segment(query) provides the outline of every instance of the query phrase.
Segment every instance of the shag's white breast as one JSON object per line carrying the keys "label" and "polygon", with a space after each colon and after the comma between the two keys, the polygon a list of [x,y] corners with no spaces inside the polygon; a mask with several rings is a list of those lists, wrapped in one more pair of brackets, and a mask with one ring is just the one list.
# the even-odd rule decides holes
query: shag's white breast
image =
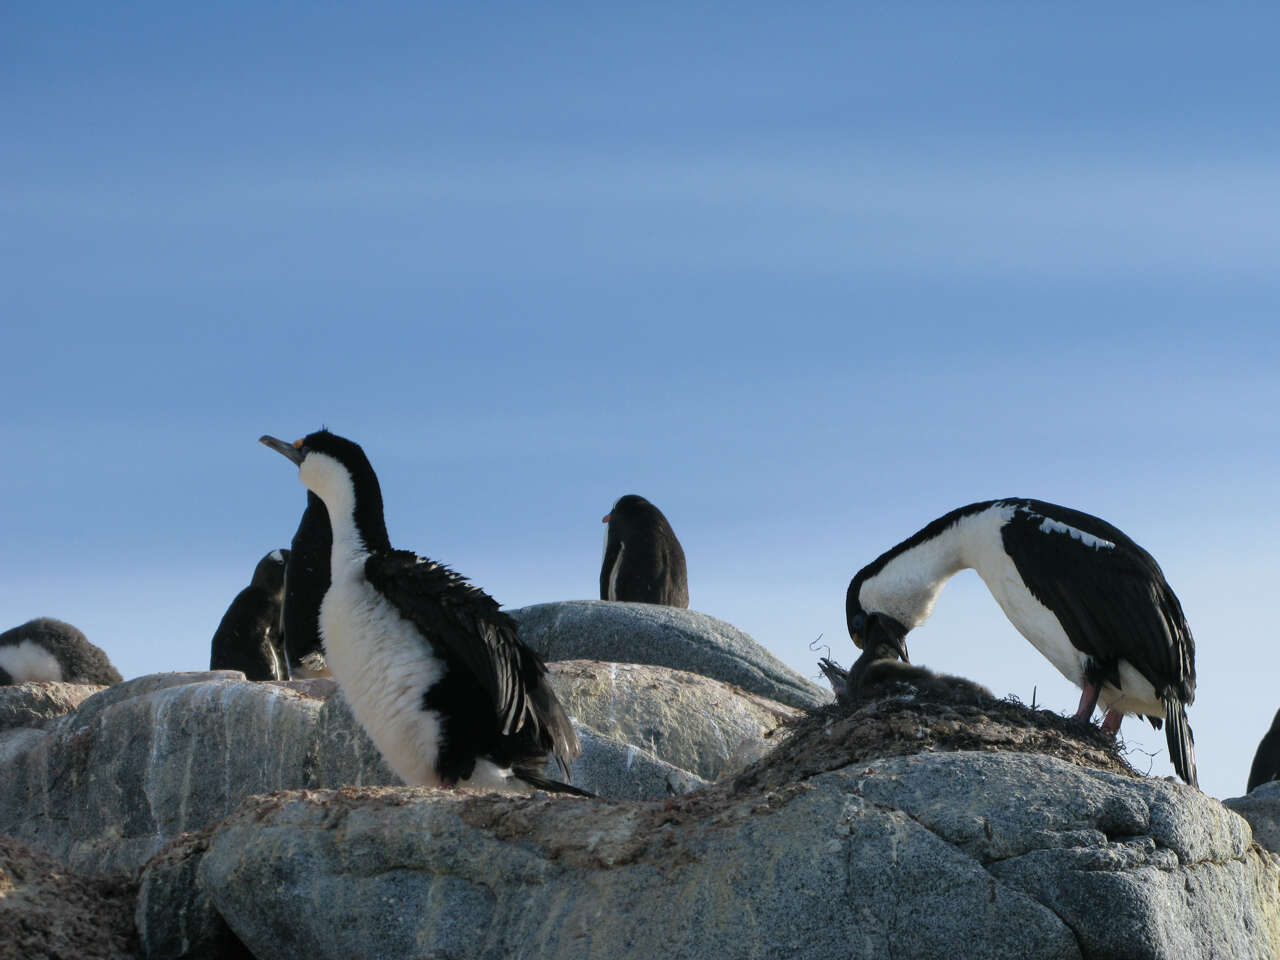
{"label": "shag's white breast", "polygon": [[432,654],[413,624],[404,618],[364,579],[362,558],[335,577],[321,604],[320,621],[327,662],[354,714],[394,772],[410,785],[439,786],[435,766],[439,747],[440,715],[423,707],[423,694],[444,675],[444,664]]}
{"label": "shag's white breast", "polygon": [[33,681],[59,682],[62,678],[62,670],[58,660],[44,647],[27,639],[17,644],[0,647],[0,667],[9,673],[17,683]]}
{"label": "shag's white breast", "polygon": [[1078,686],[1083,686],[1085,656],[1071,642],[1055,615],[1028,590],[1005,548],[1000,531],[1017,510],[1013,504],[995,506],[974,518],[967,532],[966,559],[982,579],[1014,627],[1068,679]]}

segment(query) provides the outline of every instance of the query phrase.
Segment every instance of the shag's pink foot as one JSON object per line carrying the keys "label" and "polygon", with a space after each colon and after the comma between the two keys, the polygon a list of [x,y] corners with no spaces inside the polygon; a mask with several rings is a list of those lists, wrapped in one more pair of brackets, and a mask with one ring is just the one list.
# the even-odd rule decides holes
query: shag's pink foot
{"label": "shag's pink foot", "polygon": [[1113,709],[1106,712],[1101,728],[1103,732],[1114,736],[1117,734],[1123,720],[1124,712]]}
{"label": "shag's pink foot", "polygon": [[1097,702],[1100,690],[1099,686],[1085,679],[1075,719],[1084,722],[1089,722]]}

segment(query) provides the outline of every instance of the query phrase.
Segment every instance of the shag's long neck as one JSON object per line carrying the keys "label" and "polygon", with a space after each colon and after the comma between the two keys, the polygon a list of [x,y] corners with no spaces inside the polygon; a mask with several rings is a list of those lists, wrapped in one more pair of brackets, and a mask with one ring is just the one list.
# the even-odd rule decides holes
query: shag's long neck
{"label": "shag's long neck", "polygon": [[917,627],[929,617],[938,595],[947,581],[959,571],[976,566],[975,539],[984,535],[982,520],[989,512],[990,503],[974,505],[947,515],[932,523],[907,540],[888,551],[870,565],[859,591],[860,602],[866,610],[888,613],[909,629]]}
{"label": "shag's long neck", "polygon": [[305,484],[323,500],[327,512],[332,534],[331,567],[335,573],[347,564],[372,552],[390,550],[390,544],[385,525],[380,488],[375,474],[370,470],[353,475],[346,468],[327,457],[312,469],[310,456],[300,474]]}

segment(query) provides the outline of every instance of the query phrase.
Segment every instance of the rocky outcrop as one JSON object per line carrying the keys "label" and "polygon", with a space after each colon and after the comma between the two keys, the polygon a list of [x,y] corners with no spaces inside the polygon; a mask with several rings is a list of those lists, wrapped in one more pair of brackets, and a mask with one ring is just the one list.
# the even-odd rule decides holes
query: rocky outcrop
{"label": "rocky outcrop", "polygon": [[966,751],[897,758],[831,771],[779,790],[739,791],[725,784],[665,803],[625,804],[567,798],[451,794],[427,790],[365,789],[283,794],[249,801],[201,844],[174,855],[196,860],[197,889],[260,960],[300,956],[351,960],[379,956],[615,958],[636,957],[952,957],[959,949],[969,958],[1270,958],[1280,949],[1280,890],[1275,867],[1250,841],[1247,825],[1209,798],[1181,784],[1090,770],[1044,756]]}
{"label": "rocky outcrop", "polygon": [[[50,721],[37,706],[25,719],[14,705],[15,723],[31,723],[0,734],[0,762],[6,771],[6,789],[0,792],[0,831],[46,850],[79,872],[124,873],[137,870],[172,838],[201,829],[229,815],[249,796],[288,789],[400,784],[329,680],[253,684],[234,671],[145,676],[101,691],[64,716]],[[632,669],[577,661],[552,665],[553,681],[574,710],[605,728],[576,723],[584,754],[573,763],[574,783],[599,795],[622,800],[664,798],[685,793],[763,753],[768,732],[792,710],[713,681],[654,667]],[[53,684],[48,699],[67,703]],[[32,696],[0,690],[0,699]],[[666,696],[667,691],[686,691],[682,698]],[[695,756],[705,746],[705,761]]]}
{"label": "rocky outcrop", "polygon": [[581,659],[661,666],[692,672],[741,687],[745,690],[789,706],[810,707],[831,701],[832,695],[792,670],[739,629],[703,613],[655,604],[584,600],[540,604],[508,611],[520,624],[520,638],[547,661]]}
{"label": "rocky outcrop", "polygon": [[[1250,821],[1179,782],[1141,778],[1118,755],[1114,738],[1053,714],[990,698],[907,691],[882,699],[801,711],[725,681],[653,663],[563,661],[550,664],[552,682],[575,722],[583,747],[573,778],[602,798],[433,791],[399,786],[329,680],[251,684],[234,672],[156,675],[120,684],[82,699],[71,689],[0,689],[0,770],[0,834],[50,852],[62,863],[0,852],[0,883],[37,892],[0,896],[0,949],[21,942],[28,957],[98,955],[68,951],[55,901],[64,895],[108,931],[130,905],[139,942],[113,941],[114,956],[165,958],[387,957],[704,958],[828,957],[1105,958],[1260,958],[1280,955],[1280,861],[1257,844],[1278,821],[1280,786],[1232,802]],[[593,604],[589,614],[646,622],[649,612],[688,614],[645,605]],[[746,661],[721,652],[714,668],[729,673]]]}

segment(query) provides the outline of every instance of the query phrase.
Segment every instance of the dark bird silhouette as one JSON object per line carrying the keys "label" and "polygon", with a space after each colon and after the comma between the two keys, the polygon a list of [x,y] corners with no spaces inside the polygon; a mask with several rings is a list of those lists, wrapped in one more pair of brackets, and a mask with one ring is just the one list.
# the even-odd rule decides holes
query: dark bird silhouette
{"label": "dark bird silhouette", "polygon": [[1280,779],[1280,711],[1278,711],[1268,732],[1264,735],[1257,748],[1250,770],[1247,786],[1248,793],[1261,784]]}
{"label": "dark bird silhouette", "polygon": [[642,602],[688,608],[689,602],[685,553],[663,513],[645,498],[635,495],[626,495],[619,499],[602,521],[608,524],[603,561],[600,576],[600,598],[604,600]]}
{"label": "dark bird silhouette", "polygon": [[290,674],[294,679],[329,675],[320,629],[320,605],[330,585],[330,558],[332,539],[327,510],[320,498],[308,489],[306,507],[292,541],[285,573],[285,589],[283,615],[284,650]]}
{"label": "dark bird silhouette", "polygon": [[240,670],[249,681],[288,680],[283,648],[281,624],[285,571],[290,551],[277,549],[264,556],[256,566],[250,584],[238,593],[225,613],[211,641],[210,670]]}

